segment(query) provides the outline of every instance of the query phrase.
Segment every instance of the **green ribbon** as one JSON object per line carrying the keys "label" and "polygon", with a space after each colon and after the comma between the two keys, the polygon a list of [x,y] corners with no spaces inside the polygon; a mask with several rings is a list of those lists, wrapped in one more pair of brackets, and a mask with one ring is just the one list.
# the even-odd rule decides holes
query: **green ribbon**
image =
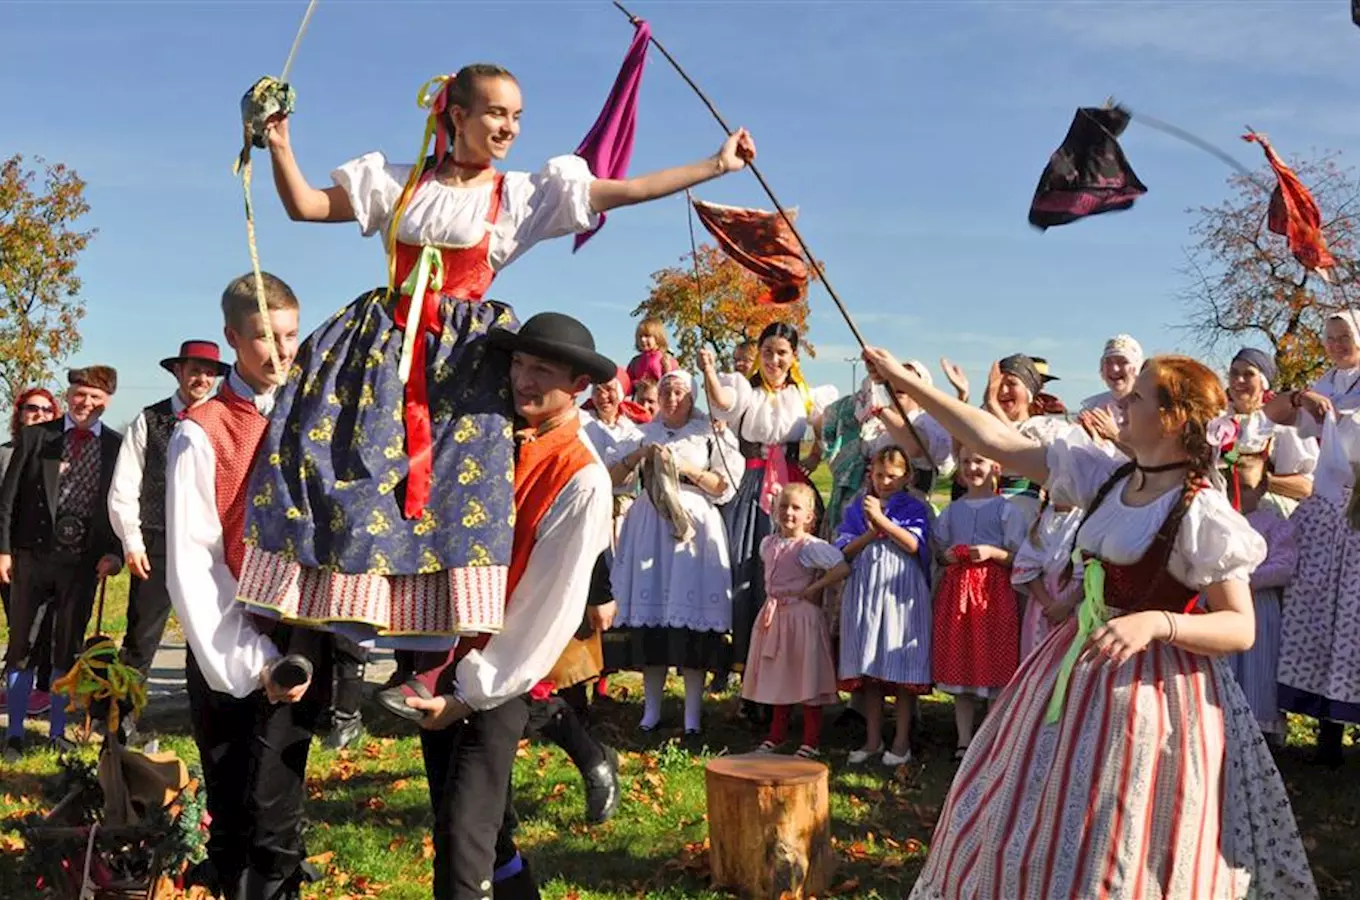
{"label": "green ribbon", "polygon": [[[1108,621],[1109,615],[1104,599],[1106,574],[1102,562],[1096,558],[1086,561],[1083,574],[1083,599],[1077,610],[1077,632],[1061,663],[1046,716],[1046,723],[1051,724],[1058,722],[1061,716],[1071,675],[1078,658],[1094,631]],[[1073,554],[1074,565],[1080,562],[1079,551]]]}
{"label": "green ribbon", "polygon": [[412,363],[415,342],[420,334],[423,317],[422,309],[427,290],[437,292],[442,289],[445,273],[442,253],[437,249],[427,245],[422,247],[420,258],[399,289],[401,295],[410,297],[399,368],[399,378],[404,385],[409,379]]}

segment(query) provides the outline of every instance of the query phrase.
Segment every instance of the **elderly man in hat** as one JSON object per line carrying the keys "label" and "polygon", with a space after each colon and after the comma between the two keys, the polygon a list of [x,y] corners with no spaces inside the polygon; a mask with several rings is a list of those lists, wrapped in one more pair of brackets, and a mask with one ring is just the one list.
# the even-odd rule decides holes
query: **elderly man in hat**
{"label": "elderly man in hat", "polygon": [[[122,568],[122,548],[108,518],[107,498],[122,437],[99,420],[116,387],[116,371],[102,365],[69,371],[66,416],[22,431],[0,488],[0,582],[12,584],[10,641],[4,661],[8,709],[25,709],[34,680],[34,635],[39,634],[43,621],[50,617],[52,625],[52,662],[54,679],[67,672],[80,651],[99,579],[116,574]],[[5,755],[12,758],[23,751],[23,717],[12,716],[7,729]],[[56,743],[64,742],[65,704],[55,701],[50,709],[51,739]]]}
{"label": "elderly man in hat", "polygon": [[596,352],[591,332],[577,320],[558,313],[542,313],[526,321],[518,333],[496,328],[490,334],[491,347],[511,353],[510,384],[516,413],[515,528],[503,631],[487,639],[459,642],[437,683],[439,695],[407,698],[406,704],[423,713],[422,748],[434,812],[434,897],[439,900],[492,897],[503,900],[538,897],[533,881],[511,838],[513,812],[509,805],[510,774],[528,716],[524,695],[547,676],[583,622],[592,572],[611,535],[612,484],[608,473],[583,433],[575,399],[590,386],[615,378],[616,364]]}
{"label": "elderly man in hat", "polygon": [[[166,584],[166,462],[171,433],[188,410],[208,401],[219,378],[227,376],[231,368],[222,361],[219,345],[212,341],[192,340],[183,342],[178,355],[162,360],[160,366],[174,376],[179,384],[172,395],[142,410],[130,425],[118,458],[108,499],[110,523],[123,548],[126,564],[132,576],[127,617],[127,628],[120,654],[122,661],[146,677],[165,628],[171,607]],[[132,719],[124,718],[126,732],[132,732]]]}

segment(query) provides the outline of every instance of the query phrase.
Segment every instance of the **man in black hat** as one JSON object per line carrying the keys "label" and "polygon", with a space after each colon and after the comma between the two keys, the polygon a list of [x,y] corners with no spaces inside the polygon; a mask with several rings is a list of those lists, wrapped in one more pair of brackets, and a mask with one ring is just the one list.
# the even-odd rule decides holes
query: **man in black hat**
{"label": "man in black hat", "polygon": [[[65,674],[80,651],[93,607],[97,580],[116,574],[122,568],[122,549],[107,517],[107,497],[122,438],[99,420],[117,386],[116,370],[102,365],[69,371],[66,416],[22,431],[0,488],[0,582],[12,583],[10,641],[4,661],[9,710],[24,710],[35,679],[33,637],[47,618],[51,619],[53,679]],[[23,717],[11,716],[5,743],[5,757],[16,757],[23,750]],[[65,741],[65,703],[53,702],[50,710],[51,740],[59,745]]]}
{"label": "man in black hat", "polygon": [[[124,558],[132,577],[127,615],[127,629],[120,653],[121,661],[147,675],[172,608],[166,585],[166,462],[171,433],[187,411],[210,399],[218,379],[227,375],[231,368],[222,361],[219,346],[213,341],[193,340],[182,343],[179,355],[161,361],[161,367],[175,376],[178,386],[174,394],[142,410],[129,427],[117,461],[108,500],[109,522],[123,546]],[[132,719],[124,718],[126,737],[131,737]]]}
{"label": "man in black hat", "polygon": [[612,499],[611,479],[581,429],[576,396],[593,384],[614,379],[616,364],[596,352],[591,332],[570,316],[545,312],[529,319],[517,333],[497,328],[490,333],[491,347],[511,353],[510,381],[516,414],[515,533],[503,631],[485,640],[459,642],[437,683],[439,695],[408,698],[405,704],[423,712],[422,748],[434,812],[434,897],[438,900],[466,900],[492,897],[509,900],[538,897],[535,885],[512,840],[513,816],[509,803],[511,769],[529,715],[524,696],[546,677],[583,621],[592,572],[610,538]]}

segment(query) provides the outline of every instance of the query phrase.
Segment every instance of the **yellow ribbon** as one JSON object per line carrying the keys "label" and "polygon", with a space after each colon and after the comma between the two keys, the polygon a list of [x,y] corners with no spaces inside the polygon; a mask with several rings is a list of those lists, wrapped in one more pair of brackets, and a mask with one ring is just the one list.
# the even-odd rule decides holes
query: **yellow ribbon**
{"label": "yellow ribbon", "polygon": [[111,639],[102,638],[80,653],[69,671],[52,683],[53,693],[64,694],[69,698],[68,711],[83,709],[88,717],[92,703],[109,700],[108,723],[108,734],[116,734],[120,715],[119,702],[125,700],[131,704],[133,716],[138,715],[147,703],[146,689],[139,671],[120,662],[118,648]]}
{"label": "yellow ribbon", "polygon": [[401,295],[410,297],[399,365],[399,378],[404,385],[410,377],[416,340],[421,337],[422,323],[422,310],[427,290],[437,292],[442,289],[445,273],[442,253],[436,248],[424,245],[417,265],[400,287]]}
{"label": "yellow ribbon", "polygon": [[[1077,610],[1077,632],[1061,663],[1046,716],[1046,723],[1053,724],[1060,720],[1069,683],[1076,662],[1093,632],[1109,620],[1109,612],[1104,600],[1105,586],[1105,572],[1102,562],[1096,558],[1086,561],[1083,576],[1083,599]],[[1078,552],[1074,552],[1073,558],[1074,564],[1079,564]]]}
{"label": "yellow ribbon", "polygon": [[[391,293],[396,290],[396,249],[398,224],[421,178],[430,143],[437,126],[437,117],[433,109],[428,117],[419,153],[412,167],[388,226],[387,241],[388,269],[388,288]],[[429,80],[420,87],[417,97],[417,105],[423,109],[430,109],[453,75],[439,75]]]}

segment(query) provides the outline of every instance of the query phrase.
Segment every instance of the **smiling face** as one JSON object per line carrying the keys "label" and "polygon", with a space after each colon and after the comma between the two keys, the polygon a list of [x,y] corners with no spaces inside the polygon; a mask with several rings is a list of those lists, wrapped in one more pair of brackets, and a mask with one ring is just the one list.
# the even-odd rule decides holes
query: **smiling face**
{"label": "smiling face", "polygon": [[466,106],[455,104],[449,108],[456,136],[455,158],[459,163],[478,164],[505,159],[512,144],[519,134],[522,111],[522,99],[518,83],[508,75],[473,77]]}
{"label": "smiling face", "polygon": [[226,340],[236,353],[236,367],[242,379],[256,391],[264,392],[276,383],[276,375],[286,375],[296,355],[299,339],[299,314],[296,308],[269,310],[269,321],[274,337],[281,369],[276,370],[270,352],[270,346],[264,320],[257,311],[243,320],[239,329],[229,325],[223,330]]}
{"label": "smiling face", "polygon": [[805,485],[788,485],[779,495],[773,517],[783,537],[794,537],[810,531],[816,515],[813,499]]}
{"label": "smiling face", "polygon": [[1033,399],[1028,389],[1018,377],[1010,374],[1003,374],[998,389],[997,398],[999,406],[1010,421],[1020,421],[1029,417],[1030,406]]}
{"label": "smiling face", "polygon": [[963,485],[974,490],[992,486],[999,472],[999,467],[994,461],[974,451],[965,450],[958,461],[958,478]]}
{"label": "smiling face", "polygon": [[52,400],[42,393],[32,393],[19,405],[19,423],[24,426],[39,424],[50,421],[56,417],[56,408]]}
{"label": "smiling face", "polygon": [[97,421],[108,403],[110,395],[101,389],[85,385],[72,385],[67,394],[68,415],[78,428],[89,428]]}
{"label": "smiling face", "polygon": [[1331,318],[1325,323],[1324,346],[1327,357],[1334,367],[1345,369],[1360,366],[1360,345],[1357,345],[1353,328],[1346,322],[1338,318]]}
{"label": "smiling face", "polygon": [[592,395],[596,413],[599,418],[606,422],[612,423],[617,416],[619,404],[623,398],[621,386],[618,380],[614,379],[608,382],[595,385]]}
{"label": "smiling face", "polygon": [[517,414],[531,426],[537,426],[562,414],[575,406],[575,396],[589,385],[589,377],[582,375],[574,377],[568,364],[517,351],[511,356],[510,377],[513,398]]}
{"label": "smiling face", "polygon": [[1103,358],[1101,362],[1101,377],[1104,382],[1116,399],[1122,399],[1132,390],[1137,374],[1131,361],[1121,354],[1111,354]]}
{"label": "smiling face", "polygon": [[679,378],[665,378],[659,388],[659,408],[665,424],[671,427],[679,427],[689,421],[693,405],[691,390]]}
{"label": "smiling face", "polygon": [[759,346],[760,360],[760,368],[767,382],[773,386],[783,386],[796,357],[794,347],[788,339],[776,336],[766,338]]}
{"label": "smiling face", "polygon": [[649,381],[640,381],[635,388],[633,400],[646,411],[649,416],[655,416],[659,408],[659,396],[657,383]]}
{"label": "smiling face", "polygon": [[208,398],[216,382],[218,369],[216,365],[204,361],[191,359],[174,365],[173,369],[177,379],[181,396],[193,406]]}
{"label": "smiling face", "polygon": [[1237,361],[1232,364],[1229,371],[1228,390],[1235,412],[1242,414],[1249,414],[1263,407],[1266,382],[1261,373],[1255,366],[1243,361]]}

